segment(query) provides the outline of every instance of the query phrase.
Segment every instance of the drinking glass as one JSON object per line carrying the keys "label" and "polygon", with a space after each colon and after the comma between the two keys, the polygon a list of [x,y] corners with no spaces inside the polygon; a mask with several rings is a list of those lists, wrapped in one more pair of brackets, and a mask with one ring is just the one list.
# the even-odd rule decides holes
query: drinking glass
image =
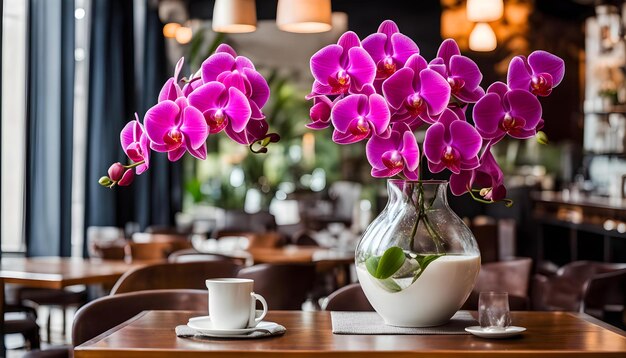
{"label": "drinking glass", "polygon": [[510,313],[509,308],[508,293],[504,292],[480,292],[478,308],[479,312],[479,323],[482,329],[486,330],[501,331],[505,330],[510,324]]}

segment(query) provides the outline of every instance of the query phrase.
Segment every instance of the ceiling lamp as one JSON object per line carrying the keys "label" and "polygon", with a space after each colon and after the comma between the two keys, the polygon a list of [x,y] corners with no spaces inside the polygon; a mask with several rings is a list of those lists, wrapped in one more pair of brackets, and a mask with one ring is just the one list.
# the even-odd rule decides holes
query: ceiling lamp
{"label": "ceiling lamp", "polygon": [[255,31],[257,22],[255,0],[216,0],[213,12],[212,28],[215,32],[230,33],[247,33]]}
{"label": "ceiling lamp", "polygon": [[474,22],[487,22],[499,20],[503,15],[503,0],[467,0],[467,20]]}
{"label": "ceiling lamp", "polygon": [[283,31],[298,33],[316,33],[328,31],[332,29],[331,12],[331,0],[278,0],[277,15],[276,20],[278,28]]}
{"label": "ceiling lamp", "polygon": [[474,51],[482,52],[486,52],[493,51],[497,46],[497,41],[496,36],[489,24],[483,23],[477,23],[471,33],[469,39],[469,48]]}

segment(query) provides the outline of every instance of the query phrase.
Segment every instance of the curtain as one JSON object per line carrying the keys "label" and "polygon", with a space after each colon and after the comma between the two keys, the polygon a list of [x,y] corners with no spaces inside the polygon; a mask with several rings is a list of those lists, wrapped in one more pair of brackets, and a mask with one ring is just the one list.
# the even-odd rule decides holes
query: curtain
{"label": "curtain", "polygon": [[29,11],[28,118],[27,142],[26,207],[25,232],[28,256],[71,256],[71,203],[72,169],[74,67],[74,0],[30,0]]}
{"label": "curtain", "polygon": [[[105,174],[109,165],[117,161],[124,163],[128,161],[120,147],[119,132],[127,122],[133,119],[135,111],[142,118],[148,108],[155,104],[161,87],[174,70],[167,63],[162,27],[156,6],[149,6],[150,1],[144,0],[143,6],[133,9],[133,0],[92,0],[91,47],[90,51],[87,172],[85,177],[86,183],[85,226],[114,226],[123,227],[130,222],[136,223],[143,229],[150,225],[173,225],[174,213],[181,210],[180,164],[170,164],[163,153],[151,152],[151,169],[136,178],[131,187],[116,187],[112,190],[99,186],[98,179]],[[136,24],[141,25],[142,36],[135,37]],[[143,12],[135,16],[134,10]]]}

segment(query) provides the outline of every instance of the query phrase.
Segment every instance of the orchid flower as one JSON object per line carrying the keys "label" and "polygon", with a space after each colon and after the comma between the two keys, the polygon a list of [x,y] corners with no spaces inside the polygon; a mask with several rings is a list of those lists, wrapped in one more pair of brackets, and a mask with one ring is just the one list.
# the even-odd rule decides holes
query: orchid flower
{"label": "orchid flower", "polygon": [[470,170],[476,168],[479,164],[477,155],[481,149],[482,143],[482,138],[475,128],[467,122],[459,119],[453,111],[446,109],[441,115],[438,122],[429,127],[425,134],[424,145],[424,153],[427,158],[430,171],[434,173],[440,172],[446,168],[453,172],[458,174],[462,170]]}
{"label": "orchid flower", "polygon": [[437,58],[431,61],[429,67],[444,76],[450,85],[452,95],[456,98],[465,103],[474,103],[484,95],[484,90],[479,86],[483,76],[475,62],[467,57],[461,56],[459,48],[456,42],[451,39],[446,39],[441,45],[437,54]]}
{"label": "orchid flower", "polygon": [[438,73],[428,68],[428,65],[425,59],[419,55],[415,54],[408,59],[404,68],[400,69],[385,81],[382,86],[383,92],[390,107],[396,110],[403,111],[408,115],[404,118],[410,122],[418,118],[426,122],[433,123],[436,121],[435,117],[439,115],[447,106],[450,99],[451,88],[447,81]]}
{"label": "orchid flower", "polygon": [[178,83],[178,78],[181,70],[184,63],[184,58],[180,58],[175,67],[174,76],[168,79],[162,88],[159,94],[158,102],[161,102],[167,100],[175,101],[178,98],[183,96],[183,92],[180,87]]}
{"label": "orchid flower", "polygon": [[331,123],[330,121],[331,111],[334,105],[334,104],[328,97],[324,96],[318,96],[314,98],[314,104],[310,110],[310,114],[311,122],[305,125],[306,127],[311,129],[318,130],[324,129],[329,127]]}
{"label": "orchid flower", "polygon": [[376,80],[385,80],[395,73],[399,69],[403,67],[410,56],[415,54],[419,54],[419,49],[415,42],[405,35],[400,33],[396,24],[390,20],[386,20],[378,27],[378,32],[370,35],[363,40],[362,47],[369,53],[376,65]]}
{"label": "orchid flower", "polygon": [[158,152],[167,152],[169,161],[176,161],[182,157],[186,151],[198,159],[205,159],[207,152],[206,144],[205,142],[209,134],[209,130],[202,113],[194,107],[189,105],[186,98],[179,98],[175,101],[167,100],[159,103],[148,110],[145,116],[144,122],[146,133],[151,142],[151,148]]}
{"label": "orchid flower", "polygon": [[541,124],[542,107],[538,99],[534,95],[527,91],[519,89],[515,89],[509,90],[507,86],[501,82],[496,82],[489,87],[486,95],[477,102],[473,110],[473,118],[477,129],[483,138],[498,141],[507,134],[514,138],[523,139],[532,137],[536,134],[537,126]]}
{"label": "orchid flower", "polygon": [[340,100],[333,106],[331,113],[331,120],[335,128],[333,135],[333,141],[340,144],[346,144],[358,142],[368,137],[373,133],[379,136],[383,136],[388,128],[390,117],[389,109],[385,100],[380,94],[373,94],[369,96],[362,94],[355,95],[351,95]]}
{"label": "orchid flower", "polygon": [[372,166],[371,175],[378,178],[389,177],[401,174],[408,180],[419,180],[418,171],[420,152],[414,135],[406,124],[402,123],[397,123],[391,131],[390,135],[386,138],[375,135],[370,138],[366,146],[366,155],[369,162]]}
{"label": "orchid flower", "polygon": [[189,104],[201,111],[209,128],[210,134],[219,133],[224,129],[229,136],[234,133],[243,131],[251,117],[251,110],[248,99],[241,91],[234,87],[227,88],[225,85],[219,82],[214,81],[205,84],[193,91],[188,98]]}
{"label": "orchid flower", "polygon": [[122,130],[120,134],[120,140],[122,148],[129,159],[136,163],[141,163],[136,168],[137,174],[140,175],[148,169],[150,164],[150,155],[149,140],[141,124],[138,119],[137,114],[135,114],[137,120],[130,121]]}
{"label": "orchid flower", "polygon": [[338,43],[329,45],[316,52],[311,58],[310,63],[311,71],[316,82],[314,85],[314,93],[326,95],[339,95],[348,93],[349,90],[354,92],[359,91],[367,84],[372,84],[376,75],[376,65],[369,54],[360,46],[360,41],[354,32],[347,32],[339,38]]}
{"label": "orchid flower", "polygon": [[245,127],[242,131],[238,132],[230,131],[226,131],[226,133],[230,138],[236,142],[241,144],[250,145],[255,142],[268,136],[269,124],[264,120],[254,119],[250,119]]}
{"label": "orchid flower", "polygon": [[495,159],[488,146],[480,161],[480,166],[473,170],[464,170],[457,174],[453,173],[450,178],[450,187],[453,194],[459,196],[469,191],[474,196],[472,187],[476,187],[480,188],[478,191],[480,196],[485,200],[492,202],[505,200],[506,194],[506,189],[504,185],[504,176],[502,171]]}
{"label": "orchid flower", "polygon": [[509,65],[507,77],[508,86],[512,89],[519,89],[529,91],[538,96],[548,96],[551,92],[563,79],[565,70],[564,61],[558,57],[545,51],[535,51],[529,55],[528,59],[522,56],[517,56],[512,59]]}

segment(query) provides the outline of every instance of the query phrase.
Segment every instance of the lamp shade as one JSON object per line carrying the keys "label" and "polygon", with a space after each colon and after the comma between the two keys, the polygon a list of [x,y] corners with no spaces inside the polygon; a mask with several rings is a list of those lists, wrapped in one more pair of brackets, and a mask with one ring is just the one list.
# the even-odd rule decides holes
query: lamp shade
{"label": "lamp shade", "polygon": [[328,31],[332,29],[331,12],[331,0],[278,0],[276,23],[279,29],[287,32],[304,33],[316,33]]}
{"label": "lamp shade", "polygon": [[469,48],[474,51],[482,52],[486,52],[494,50],[497,46],[497,41],[496,36],[489,24],[483,23],[477,23],[471,33],[469,39]]}
{"label": "lamp shade", "polygon": [[484,22],[495,21],[499,19],[503,16],[503,8],[504,10],[503,0],[467,0],[467,20],[474,22]]}
{"label": "lamp shade", "polygon": [[255,0],[216,0],[213,12],[213,16],[212,29],[217,32],[230,33],[244,33],[256,31],[256,25],[257,21],[256,14],[256,7]]}

